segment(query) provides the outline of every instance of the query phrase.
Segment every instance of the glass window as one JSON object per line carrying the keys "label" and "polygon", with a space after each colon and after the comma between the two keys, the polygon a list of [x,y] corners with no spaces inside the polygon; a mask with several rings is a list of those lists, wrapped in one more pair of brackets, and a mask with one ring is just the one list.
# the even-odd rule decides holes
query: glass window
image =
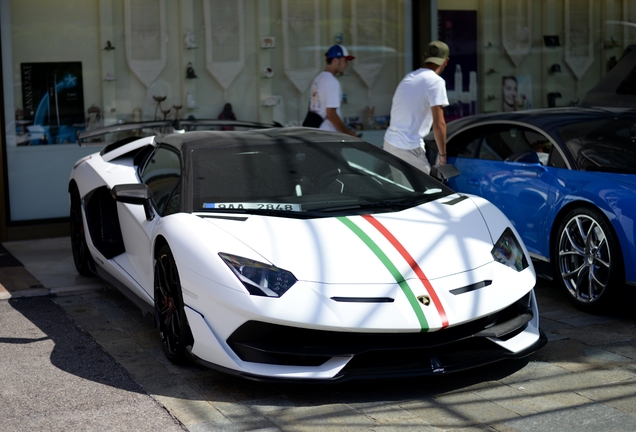
{"label": "glass window", "polygon": [[624,116],[573,123],[558,129],[558,133],[566,144],[580,170],[625,173],[636,173],[636,115]]}
{"label": "glass window", "polygon": [[[164,211],[173,193],[179,184],[181,172],[181,168],[179,156],[173,151],[165,148],[159,148],[146,163],[141,174],[142,181],[147,184],[153,193],[153,199],[160,214],[164,214]],[[171,201],[171,208],[178,207],[178,203]]]}
{"label": "glass window", "polygon": [[561,168],[565,169],[569,168],[561,152],[559,151],[554,147],[553,148],[549,157],[549,161],[548,165],[555,168]]}
{"label": "glass window", "polygon": [[480,150],[479,157],[483,159],[496,160],[513,160],[521,162],[547,164],[550,151],[552,146],[550,140],[542,134],[533,130],[519,126],[508,126],[507,125],[497,127],[498,131],[490,133],[485,136]]}
{"label": "glass window", "polygon": [[[447,144],[447,152],[449,156],[469,158],[475,158],[477,155],[482,136],[482,128],[473,128],[458,134],[451,138]],[[425,144],[432,146],[436,146],[434,139],[429,141]]]}
{"label": "glass window", "polygon": [[400,79],[413,68],[412,0],[344,0],[335,7],[328,1],[222,1],[120,0],[73,2],[72,8],[67,0],[0,0],[5,135],[2,140],[6,153],[10,222],[69,217],[68,178],[75,161],[112,142],[110,137],[89,143],[92,147],[79,147],[75,141],[76,132],[130,122],[183,119],[216,119],[221,116],[235,116],[239,120],[298,125],[306,113],[312,80],[326,67],[324,52],[338,40],[357,58],[338,79],[342,88],[341,117],[351,127],[364,127],[367,139],[381,141],[390,112],[393,93]]}
{"label": "glass window", "polygon": [[407,200],[413,205],[451,193],[446,187],[399,159],[369,143],[327,143],[316,145],[304,144],[284,145],[280,143],[273,145],[260,145],[197,150],[192,153],[192,178],[194,211],[216,208],[251,208],[251,204],[272,205],[292,211],[303,211],[335,209],[345,206],[356,206],[355,208],[393,200]]}

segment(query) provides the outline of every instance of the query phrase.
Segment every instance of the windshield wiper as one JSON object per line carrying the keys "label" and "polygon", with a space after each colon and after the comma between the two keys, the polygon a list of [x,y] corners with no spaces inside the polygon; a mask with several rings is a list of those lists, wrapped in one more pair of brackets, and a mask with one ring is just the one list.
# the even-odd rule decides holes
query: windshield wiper
{"label": "windshield wiper", "polygon": [[382,210],[393,209],[400,209],[413,207],[419,204],[420,200],[383,200],[381,201],[375,201],[336,207],[329,207],[314,209],[311,211],[318,212],[325,212],[329,213],[334,212],[354,210],[361,210],[378,209]]}

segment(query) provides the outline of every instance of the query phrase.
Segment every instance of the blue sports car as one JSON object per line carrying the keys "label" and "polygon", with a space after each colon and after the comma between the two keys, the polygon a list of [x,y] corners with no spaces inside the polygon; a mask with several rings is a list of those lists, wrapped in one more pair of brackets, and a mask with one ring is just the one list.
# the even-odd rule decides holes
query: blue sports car
{"label": "blue sports car", "polygon": [[[448,163],[455,165],[462,174],[448,180],[448,185],[458,192],[482,196],[498,206],[513,223],[529,251],[539,275],[556,279],[573,302],[582,309],[592,312],[604,309],[614,300],[636,292],[636,256],[635,235],[636,205],[636,112],[574,107],[541,109],[518,112],[476,115],[450,122],[447,129]],[[427,150],[436,148],[432,133],[425,138]]]}

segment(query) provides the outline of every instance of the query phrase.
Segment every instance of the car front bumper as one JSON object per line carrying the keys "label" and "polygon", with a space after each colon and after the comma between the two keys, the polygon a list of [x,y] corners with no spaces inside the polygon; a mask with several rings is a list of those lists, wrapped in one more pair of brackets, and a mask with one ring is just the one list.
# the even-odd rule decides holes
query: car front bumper
{"label": "car front bumper", "polygon": [[467,323],[437,331],[423,332],[367,333],[351,331],[328,331],[293,327],[251,320],[236,329],[227,340],[218,340],[202,315],[190,308],[185,309],[196,341],[190,352],[194,360],[209,367],[256,380],[331,381],[344,381],[354,379],[374,379],[443,374],[469,369],[502,360],[525,357],[545,345],[548,339],[539,328],[538,310],[534,291],[532,290],[518,301],[500,311]]}

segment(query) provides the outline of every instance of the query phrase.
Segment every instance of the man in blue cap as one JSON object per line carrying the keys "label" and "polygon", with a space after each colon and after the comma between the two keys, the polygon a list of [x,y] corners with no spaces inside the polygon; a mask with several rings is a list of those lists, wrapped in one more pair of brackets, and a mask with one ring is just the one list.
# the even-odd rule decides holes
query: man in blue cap
{"label": "man in blue cap", "polygon": [[341,119],[340,109],[342,98],[342,92],[340,84],[336,77],[344,73],[349,61],[354,60],[354,56],[350,55],[344,46],[337,44],[329,48],[326,54],[327,67],[314,80],[311,87],[310,103],[309,110],[319,115],[323,120],[319,128],[325,130],[336,131],[355,136],[355,131],[348,129]]}

